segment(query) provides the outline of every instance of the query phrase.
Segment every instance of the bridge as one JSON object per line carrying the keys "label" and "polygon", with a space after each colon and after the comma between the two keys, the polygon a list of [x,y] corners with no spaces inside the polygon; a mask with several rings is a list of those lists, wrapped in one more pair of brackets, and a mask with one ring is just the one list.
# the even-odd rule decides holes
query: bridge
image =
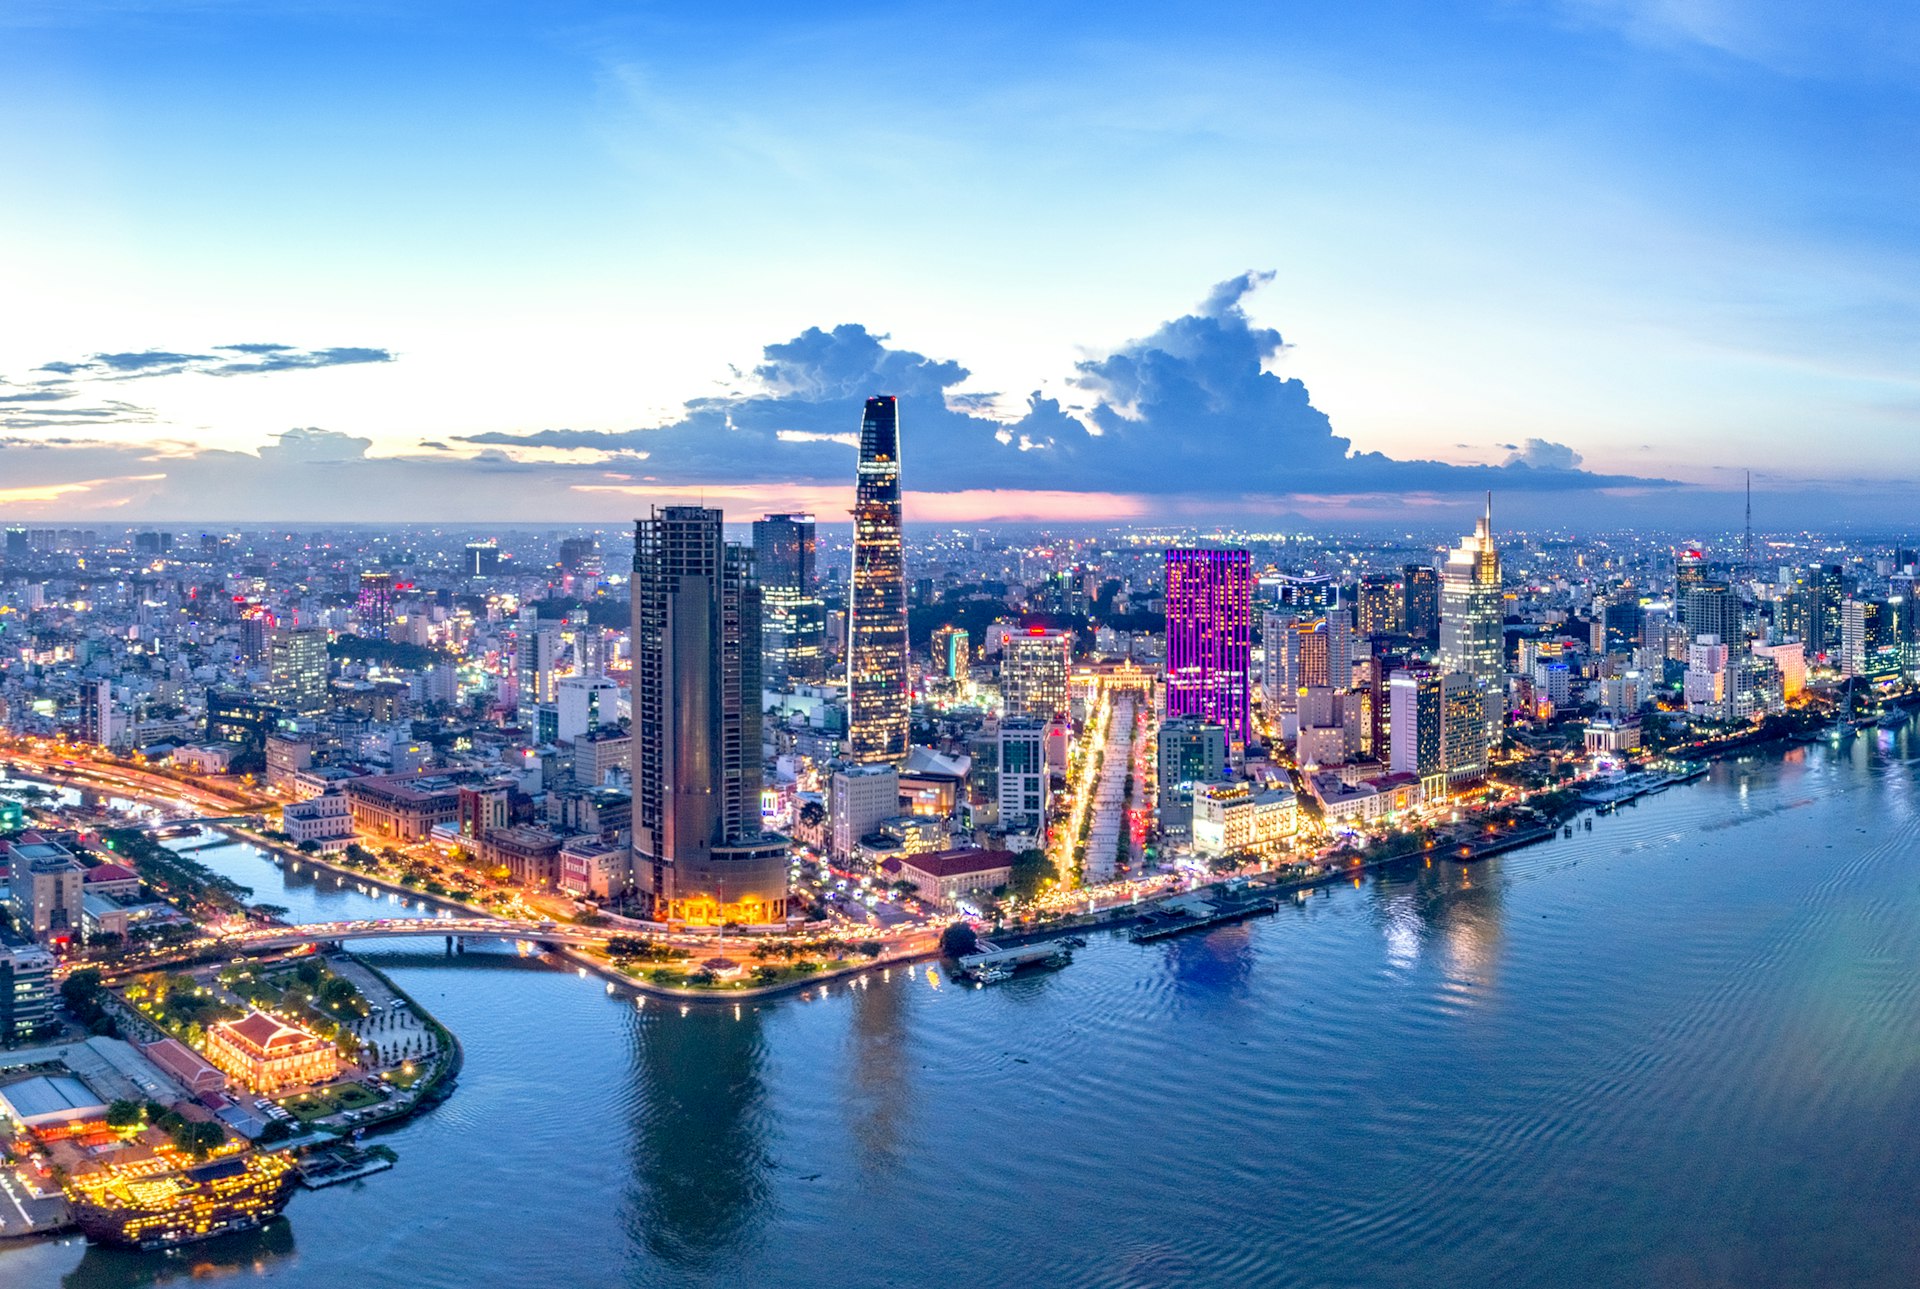
{"label": "bridge", "polygon": [[553,945],[602,945],[609,939],[608,931],[555,924],[501,919],[448,917],[379,919],[253,928],[219,938],[220,948],[245,951],[266,951],[366,939],[429,936],[532,942]]}
{"label": "bridge", "polygon": [[130,825],[129,830],[148,832],[157,832],[175,828],[194,827],[211,824],[247,822],[258,824],[264,823],[264,815],[258,812],[252,812],[150,820]]}

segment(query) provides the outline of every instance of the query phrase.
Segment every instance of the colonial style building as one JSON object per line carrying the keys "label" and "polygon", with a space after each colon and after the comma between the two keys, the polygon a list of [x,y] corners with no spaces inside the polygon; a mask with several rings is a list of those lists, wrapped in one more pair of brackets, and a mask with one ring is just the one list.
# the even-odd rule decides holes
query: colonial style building
{"label": "colonial style building", "polygon": [[270,1094],[287,1087],[320,1084],[334,1078],[342,1065],[332,1042],[256,1010],[239,1020],[219,1022],[207,1030],[205,1055],[212,1065],[251,1091]]}

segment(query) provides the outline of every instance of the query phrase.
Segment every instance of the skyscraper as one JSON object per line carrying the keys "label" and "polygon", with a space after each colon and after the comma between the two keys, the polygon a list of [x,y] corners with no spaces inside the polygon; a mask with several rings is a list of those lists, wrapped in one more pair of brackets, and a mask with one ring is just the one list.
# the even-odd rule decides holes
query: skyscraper
{"label": "skyscraper", "polygon": [[762,642],[764,684],[781,689],[795,682],[821,679],[826,661],[824,604],[816,593],[815,559],[816,553],[815,521],[810,514],[771,514],[753,524],[755,567],[763,599]]}
{"label": "skyscraper", "polygon": [[500,551],[494,538],[466,543],[463,559],[463,571],[468,578],[483,578],[498,575],[500,563]]}
{"label": "skyscraper", "polygon": [[300,716],[319,715],[327,710],[329,674],[326,631],[322,629],[298,629],[280,628],[272,633],[269,643],[270,693],[273,701],[285,711]]}
{"label": "skyscraper", "polygon": [[1400,578],[1393,574],[1379,573],[1364,576],[1359,583],[1357,596],[1359,632],[1364,636],[1392,635],[1403,631],[1405,616],[1405,588]]}
{"label": "skyscraper", "polygon": [[[1450,552],[1440,578],[1439,666],[1442,672],[1463,674],[1483,698],[1485,746],[1490,749],[1500,742],[1504,704],[1504,606],[1498,550],[1491,534],[1491,496],[1489,492],[1485,512],[1472,533]],[[1476,761],[1484,766],[1485,756],[1471,757],[1457,738],[1448,748],[1449,769]]]}
{"label": "skyscraper", "polygon": [[1001,682],[1005,713],[1010,718],[1029,718],[1046,721],[1066,715],[1068,708],[1068,681],[1072,639],[1071,633],[1035,627],[1009,637],[1002,653]]}
{"label": "skyscraper", "polygon": [[908,644],[901,509],[900,472],[901,461],[897,399],[883,395],[866,401],[859,448],[848,625],[848,740],[850,757],[857,762],[899,761],[907,754],[909,727]]}
{"label": "skyscraper", "polygon": [[733,922],[763,925],[785,919],[788,892],[785,838],[763,832],[760,815],[760,597],[749,549],[724,543],[721,511],[676,505],[637,522],[632,588],[632,672],[633,850],[636,886],[651,901],[653,917],[706,925]]}
{"label": "skyscraper", "polygon": [[1438,576],[1435,569],[1428,565],[1405,565],[1401,571],[1405,598],[1402,620],[1404,633],[1416,639],[1429,639],[1437,632],[1439,617]]}
{"label": "skyscraper", "polygon": [[1416,775],[1424,786],[1438,790],[1443,781],[1444,690],[1441,673],[1428,668],[1414,667],[1394,671],[1388,681],[1390,708],[1390,765],[1392,772]]}
{"label": "skyscraper", "polygon": [[363,635],[369,638],[384,640],[389,637],[394,618],[394,578],[390,572],[368,571],[361,574],[357,607]]}
{"label": "skyscraper", "polygon": [[1250,553],[1244,550],[1170,549],[1166,552],[1166,718],[1193,716],[1224,726],[1231,750],[1238,756],[1251,739],[1251,706],[1250,697],[1252,570]]}

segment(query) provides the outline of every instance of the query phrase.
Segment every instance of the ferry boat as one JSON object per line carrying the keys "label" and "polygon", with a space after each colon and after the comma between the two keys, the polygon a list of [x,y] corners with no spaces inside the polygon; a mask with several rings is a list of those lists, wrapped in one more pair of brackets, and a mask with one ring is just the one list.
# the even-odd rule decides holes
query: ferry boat
{"label": "ferry boat", "polygon": [[256,1229],[281,1214],[298,1178],[292,1160],[282,1153],[248,1151],[174,1171],[142,1175],[109,1170],[75,1179],[68,1192],[73,1220],[86,1237],[96,1244],[147,1251],[173,1248],[230,1233]]}

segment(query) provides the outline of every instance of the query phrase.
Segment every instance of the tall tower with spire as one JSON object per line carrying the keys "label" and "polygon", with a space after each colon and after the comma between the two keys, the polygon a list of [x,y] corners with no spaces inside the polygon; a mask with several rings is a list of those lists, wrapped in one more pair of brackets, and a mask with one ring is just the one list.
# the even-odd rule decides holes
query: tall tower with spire
{"label": "tall tower with spire", "polygon": [[867,399],[863,418],[857,467],[852,570],[848,607],[848,754],[860,763],[899,762],[907,755],[910,712],[907,621],[900,475],[901,459],[897,400],[890,395]]}
{"label": "tall tower with spire", "polygon": [[1456,679],[1452,687],[1460,696],[1457,706],[1476,705],[1479,717],[1477,743],[1471,736],[1472,720],[1447,720],[1452,736],[1445,751],[1450,778],[1466,778],[1485,771],[1488,751],[1498,745],[1502,733],[1505,702],[1504,604],[1499,553],[1492,534],[1492,497],[1488,492],[1484,512],[1472,534],[1451,550],[1441,571],[1439,668]]}

